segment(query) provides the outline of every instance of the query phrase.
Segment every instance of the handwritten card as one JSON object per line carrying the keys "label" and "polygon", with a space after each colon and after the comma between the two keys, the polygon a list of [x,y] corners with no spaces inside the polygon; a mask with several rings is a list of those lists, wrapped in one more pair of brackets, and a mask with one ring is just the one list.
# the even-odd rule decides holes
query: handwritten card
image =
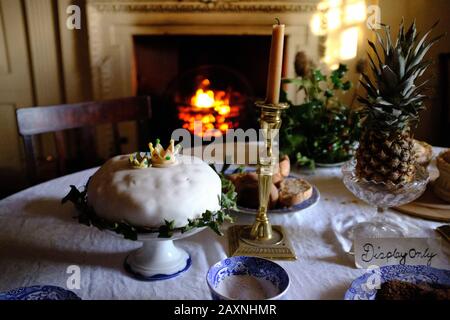
{"label": "handwritten card", "polygon": [[363,238],[355,240],[354,247],[355,251],[355,263],[358,268],[368,268],[372,266],[401,265],[425,265],[438,268],[448,267],[449,263],[448,258],[442,250],[440,239],[428,238]]}

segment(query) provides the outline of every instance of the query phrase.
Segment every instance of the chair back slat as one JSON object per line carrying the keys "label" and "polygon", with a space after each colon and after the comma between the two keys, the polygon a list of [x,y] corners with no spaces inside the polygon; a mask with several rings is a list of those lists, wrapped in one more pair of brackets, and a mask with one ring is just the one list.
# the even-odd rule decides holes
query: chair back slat
{"label": "chair back slat", "polygon": [[143,119],[149,119],[151,116],[151,109],[146,106],[150,106],[149,97],[134,97],[97,102],[91,102],[76,104],[59,105],[44,107],[21,108],[17,110],[17,117],[19,132],[22,136],[29,135],[33,135],[64,130],[109,123],[113,123]]}
{"label": "chair back slat", "polygon": [[[34,184],[37,180],[37,168],[33,145],[33,135],[55,132],[55,140],[58,157],[58,166],[60,175],[66,173],[67,148],[64,143],[64,130],[80,128],[87,128],[82,131],[89,130],[89,135],[92,135],[92,127],[103,124],[112,124],[114,129],[114,150],[117,154],[120,150],[120,139],[117,127],[118,122],[135,121],[139,122],[138,129],[140,137],[148,138],[148,120],[151,119],[151,110],[150,97],[146,96],[142,96],[94,102],[89,102],[74,104],[57,105],[44,107],[39,107],[21,108],[16,111],[18,128],[19,134],[23,137],[24,141],[28,179]],[[86,149],[92,152],[94,144],[90,144]],[[87,155],[83,154],[82,159],[89,163]],[[83,134],[82,138],[86,138]]]}

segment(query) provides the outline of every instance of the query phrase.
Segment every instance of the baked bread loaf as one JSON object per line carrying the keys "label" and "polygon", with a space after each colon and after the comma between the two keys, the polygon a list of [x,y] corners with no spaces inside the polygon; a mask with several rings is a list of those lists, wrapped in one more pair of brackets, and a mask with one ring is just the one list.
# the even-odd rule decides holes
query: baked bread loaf
{"label": "baked bread loaf", "polygon": [[312,186],[306,181],[302,179],[289,178],[282,181],[280,186],[279,201],[280,205],[284,207],[290,207],[299,204],[304,201],[308,199],[312,196],[313,190]]}

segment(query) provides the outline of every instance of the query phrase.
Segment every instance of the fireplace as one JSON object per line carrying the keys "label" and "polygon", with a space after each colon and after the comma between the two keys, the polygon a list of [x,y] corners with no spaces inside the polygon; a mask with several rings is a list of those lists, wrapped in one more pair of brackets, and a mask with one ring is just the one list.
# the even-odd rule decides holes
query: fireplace
{"label": "fireplace", "polygon": [[[192,107],[192,97],[201,88],[205,94],[204,99],[213,94],[215,100],[223,100],[219,104],[238,111],[226,119],[217,119],[220,108],[197,108],[193,110],[194,117],[212,111],[214,128],[224,135],[226,126],[245,128],[257,126],[255,111],[252,102],[265,96],[271,29],[276,17],[286,24],[284,76],[291,77],[295,75],[294,66],[295,55],[299,51],[305,51],[309,57],[319,58],[320,39],[311,33],[309,27],[312,15],[317,12],[318,0],[275,0],[271,1],[249,0],[216,0],[212,1],[192,0],[132,0],[128,1],[112,0],[87,0],[87,12],[92,80],[94,98],[100,100],[140,94],[151,94],[153,107],[152,136],[167,139],[171,129],[183,127],[191,128],[189,118],[180,119],[180,111],[185,107]],[[136,128],[132,123],[125,123],[119,129],[124,142],[122,152],[133,152],[137,149]],[[104,158],[108,158],[113,134],[111,128],[103,127],[98,129],[98,154]],[[189,72],[192,86],[178,85]],[[211,76],[201,72],[209,69],[215,70]],[[230,79],[231,75],[236,75],[235,79]],[[289,93],[295,96],[295,90]],[[221,73],[216,70],[226,70]]]}
{"label": "fireplace", "polygon": [[184,128],[202,137],[220,137],[230,129],[256,127],[256,118],[253,102],[265,96],[268,63],[270,47],[270,36],[138,36],[134,38],[137,94],[146,94],[152,97],[153,112],[152,135],[164,138],[175,128]]}
{"label": "fireplace", "polygon": [[[212,66],[195,69],[180,77],[182,81],[175,81],[175,88],[170,88],[169,100],[176,105],[176,111],[181,127],[200,137],[210,138],[223,136],[230,129],[237,129],[241,123],[247,107],[249,94],[244,93],[243,87],[226,80],[229,76],[229,70]],[[217,74],[218,81],[211,81],[213,74]],[[218,71],[209,71],[216,69]]]}

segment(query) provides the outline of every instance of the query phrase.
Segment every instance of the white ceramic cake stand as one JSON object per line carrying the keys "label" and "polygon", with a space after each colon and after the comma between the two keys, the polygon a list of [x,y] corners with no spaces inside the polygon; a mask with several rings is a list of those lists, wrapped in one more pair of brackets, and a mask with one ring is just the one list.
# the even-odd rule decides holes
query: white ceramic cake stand
{"label": "white ceramic cake stand", "polygon": [[192,263],[191,258],[188,252],[174,245],[174,240],[185,238],[195,234],[206,228],[196,228],[184,233],[179,232],[175,232],[171,238],[158,238],[158,233],[138,234],[138,241],[142,242],[143,246],[129,254],[125,260],[124,264],[125,270],[139,280],[150,281],[163,280],[172,278],[188,270]]}

